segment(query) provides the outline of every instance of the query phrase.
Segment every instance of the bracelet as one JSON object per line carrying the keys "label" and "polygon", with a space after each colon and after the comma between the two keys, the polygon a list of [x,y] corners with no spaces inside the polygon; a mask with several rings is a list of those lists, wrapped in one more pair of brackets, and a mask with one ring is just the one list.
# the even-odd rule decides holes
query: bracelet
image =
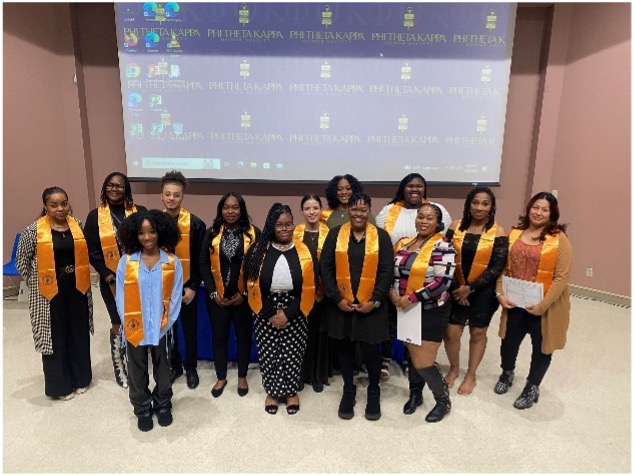
{"label": "bracelet", "polygon": [[218,292],[214,291],[209,294],[209,296],[212,301],[214,301],[217,296],[218,296]]}
{"label": "bracelet", "polygon": [[495,293],[495,297],[497,298],[503,294],[497,291]]}

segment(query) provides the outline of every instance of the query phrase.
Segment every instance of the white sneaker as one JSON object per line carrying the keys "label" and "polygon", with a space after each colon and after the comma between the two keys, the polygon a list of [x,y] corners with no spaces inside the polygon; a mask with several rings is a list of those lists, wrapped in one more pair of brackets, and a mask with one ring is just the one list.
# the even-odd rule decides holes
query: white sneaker
{"label": "white sneaker", "polygon": [[68,401],[73,399],[74,397],[74,393],[70,393],[70,394],[64,396],[60,396],[56,398],[59,400]]}
{"label": "white sneaker", "polygon": [[88,389],[88,386],[80,388],[78,388],[74,390],[75,394],[80,395],[86,393]]}
{"label": "white sneaker", "polygon": [[381,381],[385,381],[389,380],[390,376],[390,364],[391,360],[389,359],[383,359],[382,362],[381,373],[380,377]]}

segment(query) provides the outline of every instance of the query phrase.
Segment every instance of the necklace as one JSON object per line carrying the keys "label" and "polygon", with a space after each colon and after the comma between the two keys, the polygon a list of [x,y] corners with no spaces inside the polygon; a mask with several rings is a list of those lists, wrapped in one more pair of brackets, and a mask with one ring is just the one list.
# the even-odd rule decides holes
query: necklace
{"label": "necklace", "polygon": [[422,243],[418,244],[418,236],[412,243],[407,246],[408,251],[409,250],[411,249],[413,245],[417,245],[416,249],[411,251],[415,252],[419,252],[420,250],[423,246],[430,238],[430,237],[425,238],[420,242]]}
{"label": "necklace", "polygon": [[315,243],[318,236],[319,231],[313,231],[305,230],[305,234],[306,236],[307,234],[311,241],[311,243]]}
{"label": "necklace", "polygon": [[294,243],[295,242],[291,241],[288,243],[284,244],[280,244],[272,241],[271,244],[274,248],[282,252],[288,251],[294,247]]}

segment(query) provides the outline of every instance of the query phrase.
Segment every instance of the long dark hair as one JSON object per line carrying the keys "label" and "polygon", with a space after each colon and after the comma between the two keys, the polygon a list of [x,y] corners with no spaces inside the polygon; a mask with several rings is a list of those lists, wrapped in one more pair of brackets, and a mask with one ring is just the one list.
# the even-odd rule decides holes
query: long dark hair
{"label": "long dark hair", "polygon": [[[238,231],[245,232],[249,229],[251,225],[250,218],[247,211],[245,199],[238,193],[234,192],[227,192],[220,199],[217,206],[217,213],[212,225],[212,231],[210,234],[210,249],[212,249],[211,244],[212,239],[218,234],[223,223],[222,211],[226,201],[231,196],[236,197],[240,210],[240,217],[238,223]],[[248,233],[249,238],[253,240],[253,237]]]}
{"label": "long dark hair", "polygon": [[[68,201],[68,195],[65,190],[58,186],[53,186],[45,189],[42,194],[42,201],[44,205],[39,217],[43,217],[47,214],[46,207],[46,203],[50,196],[54,194],[60,193],[64,194]],[[69,214],[71,214],[70,211],[69,209]]]}
{"label": "long dark hair", "polygon": [[305,203],[309,200],[313,200],[317,201],[321,209],[323,207],[321,199],[317,194],[311,193],[303,196],[301,200],[301,210],[302,210]]}
{"label": "long dark hair", "polygon": [[545,240],[546,234],[555,235],[561,232],[565,233],[568,226],[568,224],[562,224],[558,223],[560,215],[557,198],[551,192],[539,192],[532,197],[526,206],[525,215],[519,215],[518,224],[512,228],[524,230],[528,228],[530,223],[529,218],[530,211],[536,201],[540,199],[548,200],[550,208],[550,214],[549,221],[543,230],[539,238],[541,242]]}
{"label": "long dark hair", "polygon": [[414,179],[417,178],[422,179],[424,186],[423,198],[427,200],[427,183],[424,177],[418,173],[410,173],[401,180],[395,195],[388,203],[392,204],[405,199],[405,186]]}
{"label": "long dark hair", "polygon": [[130,181],[126,175],[120,172],[112,172],[107,176],[102,185],[100,198],[102,207],[107,205],[107,185],[113,177],[118,176],[122,178],[124,182],[125,188],[125,192],[124,205],[125,209],[131,209],[134,205],[131,189]]}
{"label": "long dark hair", "polygon": [[181,233],[175,221],[166,213],[155,209],[133,213],[126,218],[118,229],[118,237],[126,253],[130,254],[143,249],[138,237],[139,231],[144,220],[148,220],[152,226],[157,231],[158,239],[158,246],[170,252],[174,253],[177,244],[181,238]]}
{"label": "long dark hair", "polygon": [[471,203],[476,195],[479,193],[485,193],[490,197],[491,207],[484,229],[489,230],[495,222],[496,204],[496,198],[490,188],[483,186],[477,186],[468,193],[464,204],[463,215],[459,227],[460,231],[465,231],[470,225],[472,221],[471,208]]}
{"label": "long dark hair", "polygon": [[339,180],[345,179],[350,183],[352,194],[363,193],[363,187],[360,181],[355,177],[349,174],[343,175],[337,175],[332,178],[325,189],[325,197],[327,201],[328,206],[333,210],[337,208],[339,203],[337,197],[337,188]]}
{"label": "long dark hair", "polygon": [[288,205],[284,205],[276,201],[272,206],[268,212],[265,223],[259,238],[249,249],[244,260],[244,276],[249,281],[254,281],[258,278],[262,262],[269,243],[275,239],[275,224],[281,215],[286,213],[293,217],[291,209]]}

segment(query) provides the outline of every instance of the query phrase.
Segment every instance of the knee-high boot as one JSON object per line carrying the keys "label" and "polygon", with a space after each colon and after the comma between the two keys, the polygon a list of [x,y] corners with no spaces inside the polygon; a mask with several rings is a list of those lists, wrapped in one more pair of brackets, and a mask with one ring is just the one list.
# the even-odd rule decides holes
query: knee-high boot
{"label": "knee-high boot", "polygon": [[122,345],[122,335],[119,333],[113,335],[111,331],[110,336],[110,344],[111,356],[113,364],[114,373],[117,384],[124,388],[128,388],[128,377],[125,365],[125,360],[124,351]]}
{"label": "knee-high boot", "polygon": [[448,387],[439,369],[436,365],[421,369],[417,369],[417,371],[428,384],[430,389],[432,392],[436,402],[435,407],[430,411],[426,417],[426,422],[437,422],[442,420],[451,410],[451,405]]}

